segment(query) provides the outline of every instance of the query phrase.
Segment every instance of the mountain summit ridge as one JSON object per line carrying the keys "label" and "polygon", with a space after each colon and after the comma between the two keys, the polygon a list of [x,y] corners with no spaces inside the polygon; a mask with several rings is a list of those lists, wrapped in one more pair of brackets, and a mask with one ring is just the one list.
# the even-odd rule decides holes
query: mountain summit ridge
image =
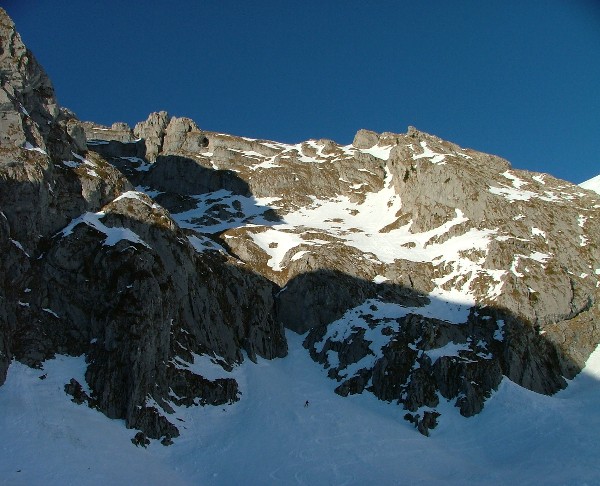
{"label": "mountain summit ridge", "polygon": [[0,247],[3,252],[0,292],[0,384],[13,359],[41,369],[45,360],[57,354],[86,355],[85,384],[69,382],[65,390],[78,401],[168,444],[180,431],[175,422],[178,407],[227,404],[240,400],[240,384],[233,378],[211,380],[193,366],[201,359],[228,370],[245,360],[284,358],[287,352],[284,327],[305,335],[304,347],[338,384],[336,392],[342,396],[366,392],[407,409],[406,418],[427,436],[437,424],[440,402],[451,402],[465,417],[480,413],[504,377],[539,393],[554,394],[579,372],[600,340],[598,297],[600,282],[600,198],[594,193],[548,175],[512,169],[506,160],[459,146],[410,127],[405,134],[359,130],[350,146],[323,139],[290,144],[239,137],[203,130],[194,121],[157,111],[132,129],[122,122],[106,127],[83,121],[56,103],[49,79],[22,43],[7,15],[0,9],[2,96],[0,167]]}

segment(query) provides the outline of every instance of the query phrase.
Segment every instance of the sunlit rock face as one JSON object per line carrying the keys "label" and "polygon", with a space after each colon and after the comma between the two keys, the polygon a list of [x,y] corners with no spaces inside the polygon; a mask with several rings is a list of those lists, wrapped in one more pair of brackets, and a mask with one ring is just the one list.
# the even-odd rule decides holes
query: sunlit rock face
{"label": "sunlit rock face", "polygon": [[425,435],[441,419],[436,408],[442,400],[453,402],[464,417],[479,413],[504,376],[536,392],[551,394],[567,385],[599,342],[600,195],[545,174],[515,170],[502,158],[463,148],[412,128],[402,134],[359,131],[350,146],[323,139],[287,144],[210,132],[191,120],[159,111],[133,128],[118,122],[108,127],[78,120],[74,114],[57,106],[49,79],[22,43],[10,20],[1,9],[0,203],[0,383],[13,357],[33,367],[57,353],[87,356],[87,395],[80,399],[111,417],[120,418],[154,438],[173,438],[180,432],[168,418],[174,407],[222,404],[240,399],[235,379],[212,381],[203,375],[201,362],[229,369],[246,358],[283,358],[287,351],[284,328],[303,334],[306,351],[337,381],[337,394],[370,393],[407,410],[407,418]]}

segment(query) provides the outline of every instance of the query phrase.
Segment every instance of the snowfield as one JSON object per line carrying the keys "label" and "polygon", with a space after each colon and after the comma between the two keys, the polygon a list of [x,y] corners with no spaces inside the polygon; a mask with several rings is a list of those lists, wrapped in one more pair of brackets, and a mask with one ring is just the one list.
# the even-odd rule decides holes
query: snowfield
{"label": "snowfield", "polygon": [[598,175],[586,181],[582,182],[579,186],[585,189],[591,190],[600,194],[600,175]]}
{"label": "snowfield", "polygon": [[302,337],[288,331],[290,354],[284,359],[252,363],[248,360],[229,374],[202,358],[192,367],[209,373],[211,378],[230,375],[238,380],[242,394],[241,401],[228,406],[180,408],[171,416],[183,434],[168,448],[153,440],[147,449],[135,447],[130,440],[137,431],[126,429],[122,420],[112,420],[87,407],[74,404],[63,390],[72,377],[84,384],[85,358],[59,356],[44,363],[44,370],[31,369],[15,361],[9,369],[7,381],[0,389],[0,484],[15,485],[120,484],[175,485],[312,485],[483,484],[494,485],[517,484],[600,484],[597,442],[600,431],[600,416],[596,411],[600,398],[600,347],[591,355],[583,372],[571,382],[568,388],[552,397],[532,393],[505,379],[480,415],[465,420],[444,401],[438,409],[444,417],[429,439],[419,434],[403,417],[405,412],[398,406],[379,401],[369,394],[342,398],[332,393],[337,383],[327,377],[320,365],[312,361],[301,345]]}

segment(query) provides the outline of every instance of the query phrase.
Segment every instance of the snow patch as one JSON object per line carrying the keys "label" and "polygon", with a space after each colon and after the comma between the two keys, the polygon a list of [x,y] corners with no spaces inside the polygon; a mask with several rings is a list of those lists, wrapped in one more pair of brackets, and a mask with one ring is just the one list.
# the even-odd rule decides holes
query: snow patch
{"label": "snow patch", "polygon": [[148,248],[152,248],[145,242],[138,235],[128,228],[118,227],[107,227],[99,220],[104,217],[105,213],[100,212],[96,213],[87,212],[71,221],[59,234],[63,237],[70,236],[73,232],[74,228],[80,224],[85,224],[104,234],[106,238],[102,245],[109,246],[113,246],[121,240],[127,240],[132,242],[141,244]]}
{"label": "snow patch", "polygon": [[376,145],[368,149],[360,149],[360,152],[369,154],[373,156],[382,160],[387,161],[389,158],[393,146],[384,146]]}
{"label": "snow patch", "polygon": [[11,243],[15,246],[21,251],[28,257],[30,257],[30,256],[25,250],[21,243],[19,241],[12,239],[10,239]]}
{"label": "snow patch", "polygon": [[599,194],[600,194],[600,175],[598,175],[590,179],[579,184],[580,187],[593,191]]}
{"label": "snow patch", "polygon": [[532,226],[531,231],[532,236],[540,236],[545,239],[546,237],[546,233],[540,229]]}
{"label": "snow patch", "polygon": [[452,156],[452,154],[442,154],[433,152],[427,145],[427,142],[423,141],[420,144],[424,152],[420,154],[413,154],[413,160],[417,160],[422,158],[426,158],[430,159],[430,162],[434,164],[438,164],[442,165],[446,163],[444,161],[447,156]]}
{"label": "snow patch", "polygon": [[501,174],[501,175],[508,179],[512,181],[512,184],[514,188],[519,189],[523,186],[528,184],[528,183],[519,178],[510,171],[508,170]]}
{"label": "snow patch", "polygon": [[470,350],[470,343],[458,343],[450,342],[446,344],[446,345],[436,349],[424,350],[423,353],[427,355],[431,360],[433,365],[438,359],[442,357],[446,357],[459,356],[461,351],[466,351]]}
{"label": "snow patch", "polygon": [[42,308],[43,311],[50,314],[54,316],[55,318],[60,319],[59,315],[54,311],[48,308]]}
{"label": "snow patch", "polygon": [[30,142],[25,142],[25,143],[22,148],[29,151],[34,151],[47,155],[47,152],[44,150],[42,148],[33,146]]}
{"label": "snow patch", "polygon": [[497,320],[497,328],[494,332],[493,338],[497,341],[503,341],[504,339],[504,327],[505,323],[504,320]]}

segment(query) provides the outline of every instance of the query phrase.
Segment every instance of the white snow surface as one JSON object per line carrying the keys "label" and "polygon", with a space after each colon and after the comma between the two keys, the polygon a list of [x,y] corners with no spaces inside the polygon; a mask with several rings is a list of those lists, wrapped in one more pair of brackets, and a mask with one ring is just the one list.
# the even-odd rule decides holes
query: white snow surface
{"label": "white snow surface", "polygon": [[586,181],[582,182],[579,186],[585,189],[591,190],[599,194],[600,194],[600,175],[598,175]]}
{"label": "white snow surface", "polygon": [[147,449],[135,447],[130,441],[136,431],[126,429],[121,420],[110,420],[98,412],[71,402],[63,387],[72,377],[84,384],[85,358],[59,356],[44,363],[44,370],[34,370],[14,361],[9,370],[6,383],[0,389],[0,485],[128,485],[133,484],[168,485],[364,485],[433,484],[456,485],[485,484],[553,485],[600,484],[597,444],[600,422],[597,405],[600,401],[600,348],[592,354],[583,372],[563,391],[551,397],[530,392],[504,378],[497,392],[487,401],[483,413],[465,420],[442,399],[440,424],[427,439],[402,418],[406,411],[366,394],[344,398],[332,393],[336,383],[328,378],[319,364],[313,363],[301,345],[302,337],[289,332],[290,355],[283,360],[247,362],[222,376],[233,376],[239,381],[242,393],[240,402],[228,406],[177,408],[174,416],[182,434],[169,448],[154,440]]}
{"label": "white snow surface", "polygon": [[[280,198],[262,198],[248,197],[234,194],[230,191],[222,189],[214,192],[193,196],[197,203],[195,208],[179,213],[172,213],[171,215],[181,228],[191,229],[201,233],[215,234],[230,229],[250,225],[269,225],[273,224],[262,217],[263,213],[270,208],[270,204],[275,202]],[[210,215],[210,211],[216,205],[227,206],[231,208],[231,216],[226,218],[217,214],[210,223],[206,223],[206,217]],[[239,205],[239,210],[233,209],[235,205]]]}
{"label": "white snow surface", "polygon": [[412,156],[413,160],[417,160],[423,158],[428,158],[432,164],[445,164],[444,159],[445,161],[446,156],[454,156],[451,154],[441,154],[433,152],[427,145],[427,142],[423,141],[419,143],[424,151],[420,154],[416,155],[416,154]]}
{"label": "white snow surface", "polygon": [[[361,152],[370,154],[382,160],[387,161],[389,158],[390,153],[393,147],[393,145],[385,146],[376,145],[368,149],[360,149]],[[349,149],[349,146],[347,146],[346,149]]]}
{"label": "white snow surface", "polygon": [[74,219],[60,232],[63,237],[71,234],[76,226],[83,223],[105,234],[106,238],[102,245],[113,246],[120,241],[124,239],[135,243],[139,243],[149,248],[151,247],[145,242],[134,232],[128,228],[118,227],[108,227],[100,221],[105,215],[105,214],[101,212],[95,213],[87,212],[82,215]]}
{"label": "white snow surface", "polygon": [[46,151],[39,147],[37,147],[33,146],[30,142],[25,142],[25,143],[22,148],[29,151],[36,151],[42,154],[47,155]]}
{"label": "white snow surface", "polygon": [[447,356],[459,356],[461,351],[467,351],[471,349],[469,343],[459,343],[449,342],[445,346],[436,349],[426,350],[423,352],[430,358],[432,363],[435,363],[439,358]]}

